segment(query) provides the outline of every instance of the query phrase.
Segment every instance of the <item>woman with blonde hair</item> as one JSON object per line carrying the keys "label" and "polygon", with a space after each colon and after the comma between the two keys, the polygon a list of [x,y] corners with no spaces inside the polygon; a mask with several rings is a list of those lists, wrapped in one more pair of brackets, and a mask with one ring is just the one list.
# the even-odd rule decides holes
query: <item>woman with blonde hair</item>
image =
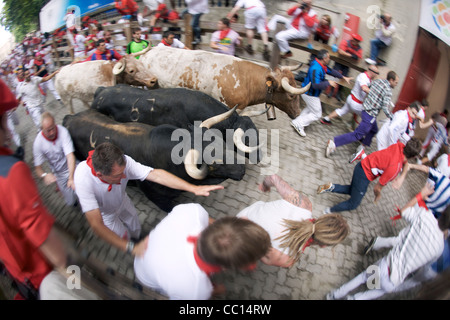
{"label": "woman with blonde hair", "polygon": [[332,246],[339,244],[346,238],[349,233],[349,228],[345,219],[340,214],[331,214],[323,215],[317,219],[312,219],[312,206],[310,201],[306,196],[295,190],[285,181],[277,175],[272,175],[265,178],[263,182],[259,185],[259,189],[264,192],[269,192],[271,187],[275,187],[282,197],[282,199],[269,202],[265,202],[259,201],[241,211],[237,216],[240,218],[248,219],[258,224],[266,230],[269,234],[271,239],[272,247],[269,251],[260,261],[268,265],[284,267],[290,267],[300,260],[301,255],[309,245]]}

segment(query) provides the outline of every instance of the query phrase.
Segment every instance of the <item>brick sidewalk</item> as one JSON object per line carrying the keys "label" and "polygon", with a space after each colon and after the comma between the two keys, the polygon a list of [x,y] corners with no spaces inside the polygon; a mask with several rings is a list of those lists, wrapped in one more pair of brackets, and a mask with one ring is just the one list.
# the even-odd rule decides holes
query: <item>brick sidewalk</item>
{"label": "brick sidewalk", "polygon": [[[401,190],[397,191],[388,186],[384,188],[382,198],[377,205],[373,204],[374,199],[372,185],[359,208],[353,212],[342,212],[351,227],[351,233],[345,241],[333,248],[320,248],[314,245],[305,250],[300,262],[289,269],[285,269],[258,264],[258,268],[252,272],[227,272],[215,276],[216,280],[225,284],[227,291],[223,299],[278,299],[323,299],[326,293],[351,279],[387,252],[377,252],[366,257],[362,255],[362,250],[372,236],[391,236],[396,234],[406,225],[400,220],[395,227],[388,218],[394,215],[395,204],[402,206],[422,187],[426,176],[412,170],[408,176]],[[341,120],[336,120],[332,126],[326,126],[316,122],[306,129],[307,137],[302,138],[289,126],[290,118],[277,109],[277,120],[267,122],[265,114],[253,119],[258,129],[268,129],[268,147],[272,142],[273,130],[279,130],[279,169],[277,173],[296,189],[307,195],[313,204],[313,217],[317,218],[325,207],[338,203],[347,197],[334,194],[316,195],[317,185],[330,181],[339,183],[350,182],[355,164],[348,164],[348,159],[357,144],[341,147],[328,159],[324,157],[326,141],[335,135],[347,132],[349,126]],[[113,269],[133,279],[133,261],[130,256],[112,248],[94,235],[91,231],[79,208],[67,208],[53,186],[46,187],[36,179],[45,203],[61,225],[78,238],[77,245],[82,247],[93,256],[103,261]],[[277,192],[262,193],[256,187],[263,179],[261,173],[268,167],[246,164],[247,171],[242,181],[224,181],[225,189],[213,193],[207,198],[183,194],[176,200],[181,203],[194,202],[201,203],[213,218],[236,215],[239,211],[257,201],[269,201],[279,199]],[[128,187],[128,194],[138,210],[144,234],[148,232],[167,215],[149,201],[137,187]],[[35,126],[21,107],[17,112],[20,118],[18,129],[23,140],[26,152],[25,160],[33,169],[32,158],[32,144],[36,135]],[[59,125],[68,111],[54,100],[51,95],[47,99],[47,110],[53,113]],[[81,111],[83,106],[75,104],[75,112]]]}

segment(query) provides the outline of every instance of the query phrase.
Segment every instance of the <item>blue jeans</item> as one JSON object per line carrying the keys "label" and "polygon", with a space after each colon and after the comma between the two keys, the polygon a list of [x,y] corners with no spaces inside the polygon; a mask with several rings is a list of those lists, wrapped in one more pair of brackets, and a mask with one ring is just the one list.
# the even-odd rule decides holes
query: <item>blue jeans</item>
{"label": "blue jeans", "polygon": [[196,14],[192,15],[191,26],[193,30],[194,38],[194,40],[200,40],[201,38],[200,18],[203,14],[204,13],[202,13],[198,13],[200,14]]}
{"label": "blue jeans", "polygon": [[372,39],[371,42],[371,55],[370,59],[376,61],[377,58],[380,50],[386,48],[387,46],[384,42],[378,39]]}
{"label": "blue jeans", "polygon": [[367,178],[365,173],[361,165],[360,161],[356,166],[354,170],[351,185],[344,185],[334,184],[334,188],[331,192],[350,195],[351,196],[349,200],[340,203],[330,208],[330,211],[333,212],[350,211],[356,209],[360,204],[367,191],[370,182]]}

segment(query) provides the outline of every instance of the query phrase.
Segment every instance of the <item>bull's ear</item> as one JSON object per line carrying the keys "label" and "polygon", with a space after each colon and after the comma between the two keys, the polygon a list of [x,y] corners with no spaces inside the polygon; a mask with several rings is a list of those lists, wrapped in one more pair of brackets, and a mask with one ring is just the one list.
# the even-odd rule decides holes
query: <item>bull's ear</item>
{"label": "bull's ear", "polygon": [[266,86],[268,87],[272,86],[274,88],[272,89],[277,89],[279,86],[280,85],[275,76],[276,75],[270,74],[266,77]]}

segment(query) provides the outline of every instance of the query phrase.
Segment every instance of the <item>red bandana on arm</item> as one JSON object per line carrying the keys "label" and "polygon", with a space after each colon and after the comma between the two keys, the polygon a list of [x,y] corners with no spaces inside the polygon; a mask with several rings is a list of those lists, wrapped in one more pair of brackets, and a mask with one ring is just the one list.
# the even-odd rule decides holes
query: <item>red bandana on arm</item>
{"label": "red bandana on arm", "polygon": [[103,180],[98,177],[96,172],[92,164],[92,156],[95,150],[91,150],[88,155],[88,159],[87,157],[86,162],[87,164],[91,169],[92,174],[96,177],[102,182],[108,184],[109,184],[108,191],[109,193],[112,189],[112,184],[110,184],[107,182]]}

